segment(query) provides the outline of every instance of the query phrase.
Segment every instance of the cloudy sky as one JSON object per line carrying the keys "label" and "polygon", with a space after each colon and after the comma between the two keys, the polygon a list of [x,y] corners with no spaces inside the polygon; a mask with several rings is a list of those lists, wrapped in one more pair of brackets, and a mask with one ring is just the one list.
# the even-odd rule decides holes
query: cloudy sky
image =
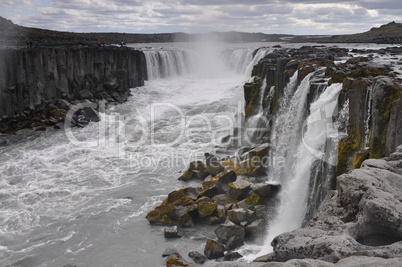
{"label": "cloudy sky", "polygon": [[178,0],[0,0],[0,15],[20,25],[56,30],[80,32],[115,32],[138,33],[184,32],[191,33],[213,31],[232,31],[301,34],[337,34],[363,32],[391,21],[402,22],[402,0],[341,0],[335,1],[323,0]]}

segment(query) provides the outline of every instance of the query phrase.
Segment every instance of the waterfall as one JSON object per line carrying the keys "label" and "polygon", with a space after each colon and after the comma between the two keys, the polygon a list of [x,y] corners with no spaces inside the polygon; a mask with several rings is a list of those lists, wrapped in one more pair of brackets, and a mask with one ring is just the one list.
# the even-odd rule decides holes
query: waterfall
{"label": "waterfall", "polygon": [[266,48],[259,48],[252,59],[247,66],[244,75],[245,79],[246,79],[251,76],[254,65],[256,65],[260,59],[261,59],[272,52],[273,51]]}
{"label": "waterfall", "polygon": [[[337,101],[342,85],[337,83],[329,86],[309,108],[307,107],[308,95],[311,86],[310,79],[314,73],[310,73],[302,81],[288,103],[283,103],[274,122],[271,137],[274,162],[281,162],[271,169],[269,174],[269,181],[279,183],[283,186],[279,196],[280,202],[275,216],[269,224],[267,236],[263,246],[258,248],[259,254],[246,256],[246,259],[251,260],[258,256],[264,255],[272,252],[271,242],[273,238],[282,233],[300,228],[308,210],[309,190],[313,190],[320,185],[315,170],[322,168],[325,164],[332,165],[334,160],[335,145],[328,145],[328,139],[335,138],[338,127],[332,127],[332,116],[337,105]],[[284,97],[292,91],[291,87],[296,85],[291,79]]]}
{"label": "waterfall", "polygon": [[165,78],[182,75],[188,73],[190,68],[189,61],[190,53],[184,50],[144,50],[147,66],[148,80],[152,80],[161,78]]}
{"label": "waterfall", "polygon": [[367,148],[368,148],[369,144],[369,136],[371,120],[372,99],[372,86],[369,86],[367,89],[366,93],[365,106],[365,113],[366,111],[364,122],[364,128],[365,134],[364,147]]}
{"label": "waterfall", "polygon": [[[263,136],[266,132],[268,125],[267,117],[264,115],[266,115],[264,111],[264,98],[266,90],[267,84],[266,78],[264,76],[260,89],[258,112],[254,115],[247,119],[246,124],[246,128],[248,133],[250,133],[250,138],[248,135],[247,137],[249,141],[253,142],[257,140]],[[273,86],[272,86],[269,91],[267,98],[272,98],[274,91],[275,87]],[[269,110],[269,107],[265,108]]]}
{"label": "waterfall", "polygon": [[250,77],[253,66],[271,51],[263,47],[257,50],[250,48],[224,49],[218,45],[213,43],[202,43],[187,49],[179,48],[156,49],[154,48],[142,49],[145,55],[147,67],[148,80],[181,76],[196,73],[202,76],[208,76],[221,75],[228,72],[239,74],[244,74],[244,77]]}
{"label": "waterfall", "polygon": [[237,73],[243,73],[245,72],[249,62],[253,59],[253,49],[237,49],[233,50],[228,50],[224,51],[222,55],[222,59],[229,68]]}

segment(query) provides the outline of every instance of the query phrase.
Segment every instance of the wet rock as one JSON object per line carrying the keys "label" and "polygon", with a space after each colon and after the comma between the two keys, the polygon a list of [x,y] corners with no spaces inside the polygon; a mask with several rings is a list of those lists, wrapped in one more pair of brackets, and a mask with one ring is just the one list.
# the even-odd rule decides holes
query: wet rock
{"label": "wet rock", "polygon": [[198,209],[197,209],[199,217],[202,218],[206,217],[211,215],[216,211],[218,204],[213,202],[210,198],[206,197],[202,197],[196,201],[197,205],[198,205]]}
{"label": "wet rock", "polygon": [[224,221],[226,219],[227,213],[227,209],[226,207],[221,205],[217,205],[216,212],[217,210],[217,217]]}
{"label": "wet rock", "polygon": [[233,171],[225,171],[221,173],[202,182],[202,185],[204,189],[209,188],[215,185],[219,188],[220,192],[226,192],[228,188],[229,183],[236,181],[237,177],[236,173]]}
{"label": "wet rock", "polygon": [[251,184],[250,182],[243,178],[244,179],[238,179],[234,182],[229,184],[228,193],[232,200],[240,200],[245,198],[248,194],[250,190]]}
{"label": "wet rock", "polygon": [[257,205],[253,207],[254,212],[255,210],[255,215],[256,219],[264,219],[266,215],[266,209],[265,205]]}
{"label": "wet rock", "polygon": [[250,222],[254,220],[255,218],[255,214],[253,211],[242,208],[238,208],[236,209],[232,209],[227,211],[227,216],[230,221],[238,225],[240,225],[241,222]]}
{"label": "wet rock", "polygon": [[220,258],[224,256],[224,246],[221,244],[211,239],[207,239],[204,251],[205,256],[209,259],[216,259]]}
{"label": "wet rock", "polygon": [[183,258],[179,253],[172,253],[174,254],[170,255],[166,261],[166,267],[178,267],[189,266],[187,267],[196,266],[188,262],[184,259]]}
{"label": "wet rock", "polygon": [[95,122],[99,122],[100,120],[99,114],[91,107],[85,107],[81,112],[82,114],[87,120]]}
{"label": "wet rock", "polygon": [[214,195],[216,196],[212,197],[212,200],[218,204],[218,205],[222,205],[225,206],[227,204],[231,203],[230,198],[225,194],[218,194],[220,195]]}
{"label": "wet rock", "polygon": [[123,103],[127,101],[129,96],[128,92],[118,93],[119,92],[115,92],[111,94],[111,96],[113,99],[115,101],[119,103]]}
{"label": "wet rock", "polygon": [[178,253],[176,249],[168,248],[166,249],[165,249],[162,255],[162,257],[168,257],[176,253]]}
{"label": "wet rock", "polygon": [[251,239],[255,239],[264,235],[266,230],[267,224],[265,220],[263,219],[259,219],[254,221],[247,226],[245,228],[246,237]]}
{"label": "wet rock", "polygon": [[207,260],[207,258],[205,256],[200,253],[196,251],[192,251],[194,252],[189,252],[188,256],[192,259],[193,259],[195,263],[200,264],[204,264]]}
{"label": "wet rock", "polygon": [[205,154],[206,162],[206,168],[207,172],[214,176],[224,171],[224,168],[220,163],[218,159],[218,158],[211,154],[207,153]]}
{"label": "wet rock", "polygon": [[228,242],[228,241],[231,237],[236,236],[240,238],[240,239],[244,241],[245,233],[245,229],[237,225],[230,221],[227,221],[223,224],[222,224],[214,231],[219,240],[224,243]]}
{"label": "wet rock", "polygon": [[202,161],[194,161],[190,163],[189,167],[183,174],[183,175],[178,178],[179,180],[186,181],[193,179],[198,179],[202,180],[208,176],[209,174],[205,165]]}
{"label": "wet rock", "polygon": [[93,98],[93,94],[88,90],[82,90],[78,92],[77,97],[80,99],[91,99]]}
{"label": "wet rock", "polygon": [[179,233],[178,227],[176,226],[172,226],[174,227],[169,227],[164,229],[164,237],[169,239],[172,238],[178,238],[182,237]]}
{"label": "wet rock", "polygon": [[218,195],[220,191],[218,187],[219,186],[213,185],[211,187],[204,189],[200,191],[199,196],[201,197],[205,196],[206,197],[212,198],[217,195]]}
{"label": "wet rock", "polygon": [[147,214],[147,218],[150,223],[157,224],[171,225],[184,226],[194,226],[193,217],[193,213],[197,210],[198,206],[194,200],[198,197],[198,193],[197,189],[193,188],[185,188],[180,190],[173,192],[169,194],[167,199],[164,200],[162,204],[151,211]]}
{"label": "wet rock", "polygon": [[262,183],[258,183],[256,184],[252,184],[251,186],[251,190],[255,193],[262,197],[268,197],[273,195],[279,191],[280,185],[278,184],[270,184]]}
{"label": "wet rock", "polygon": [[234,250],[244,245],[244,240],[241,238],[237,236],[233,236],[229,238],[225,246],[225,251],[229,251]]}
{"label": "wet rock", "polygon": [[235,261],[243,257],[242,256],[240,253],[231,251],[227,253],[226,253],[223,259],[225,261]]}

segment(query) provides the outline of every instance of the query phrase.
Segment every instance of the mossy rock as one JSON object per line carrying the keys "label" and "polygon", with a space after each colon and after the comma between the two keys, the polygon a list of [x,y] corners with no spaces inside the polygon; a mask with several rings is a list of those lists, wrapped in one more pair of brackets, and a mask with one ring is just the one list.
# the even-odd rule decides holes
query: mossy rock
{"label": "mossy rock", "polygon": [[163,201],[161,205],[157,207],[153,210],[148,213],[147,216],[148,221],[153,224],[171,225],[186,226],[193,226],[193,212],[198,208],[197,204],[195,200],[198,196],[198,190],[194,188],[189,187],[180,190],[174,191],[168,195],[168,197]]}
{"label": "mossy rock", "polygon": [[236,173],[235,172],[230,170],[227,170],[223,172],[208,180],[203,180],[202,185],[204,189],[208,189],[214,186],[218,186],[219,190],[223,192],[227,191],[227,187],[229,183],[235,181],[237,177]]}
{"label": "mossy rock", "polygon": [[309,62],[305,61],[307,62],[301,62],[298,67],[298,81],[301,82],[307,75],[316,70],[315,66],[318,64],[315,62]]}
{"label": "mossy rock", "polygon": [[248,118],[256,114],[258,109],[260,92],[261,88],[261,86],[260,82],[256,82],[252,83],[248,83],[244,84],[244,97],[246,105],[245,110],[245,117]]}
{"label": "mossy rock", "polygon": [[251,205],[249,206],[254,206],[259,205],[264,203],[265,198],[254,192],[252,192],[249,197],[248,196],[245,200],[246,204]]}
{"label": "mossy rock", "polygon": [[213,202],[211,198],[205,196],[198,198],[196,202],[198,206],[197,210],[198,212],[199,217],[202,218],[212,215],[215,212],[218,205],[217,203]]}
{"label": "mossy rock", "polygon": [[190,213],[191,212],[197,209],[197,204],[193,200],[183,197],[171,203],[165,203],[157,207],[153,210],[148,213],[147,216],[148,221],[152,224],[172,225],[185,226],[194,226],[193,219]]}
{"label": "mossy rock", "polygon": [[231,199],[235,201],[238,200],[244,199],[248,194],[250,190],[251,185],[252,184],[244,179],[241,180],[238,180],[234,182],[229,184],[228,193]]}
{"label": "mossy rock", "polygon": [[353,168],[355,169],[360,168],[360,167],[364,160],[368,159],[370,154],[369,150],[364,150],[356,153],[354,157],[354,161]]}
{"label": "mossy rock", "polygon": [[348,138],[343,138],[338,144],[338,160],[336,168],[336,174],[337,176],[347,172],[348,171],[352,168],[353,164],[353,159],[355,154],[359,149],[357,143],[352,140]]}

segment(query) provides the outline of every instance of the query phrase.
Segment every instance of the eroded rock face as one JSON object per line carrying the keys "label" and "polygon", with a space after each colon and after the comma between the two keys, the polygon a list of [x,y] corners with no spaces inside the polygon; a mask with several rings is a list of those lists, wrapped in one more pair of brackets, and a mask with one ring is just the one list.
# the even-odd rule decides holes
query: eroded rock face
{"label": "eroded rock face", "polygon": [[[318,259],[335,263],[345,258],[355,256],[364,256],[386,258],[396,258],[402,256],[402,146],[399,146],[396,152],[392,153],[388,158],[380,159],[371,159],[364,161],[361,168],[337,177],[337,190],[327,197],[315,218],[310,221],[307,227],[277,236],[272,243],[274,250],[271,260],[284,262],[293,259]],[[345,265],[358,260],[344,260]],[[400,262],[399,259],[392,262]]]}

